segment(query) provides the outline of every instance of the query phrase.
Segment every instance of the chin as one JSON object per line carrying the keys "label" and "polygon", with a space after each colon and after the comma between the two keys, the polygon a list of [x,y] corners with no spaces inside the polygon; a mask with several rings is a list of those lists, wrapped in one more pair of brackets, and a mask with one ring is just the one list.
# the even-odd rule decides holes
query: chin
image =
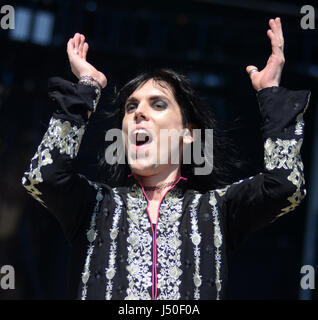
{"label": "chin", "polygon": [[149,176],[155,174],[159,171],[159,167],[157,164],[153,164],[145,161],[143,161],[137,160],[139,161],[135,161],[135,163],[129,165],[132,173],[142,176]]}

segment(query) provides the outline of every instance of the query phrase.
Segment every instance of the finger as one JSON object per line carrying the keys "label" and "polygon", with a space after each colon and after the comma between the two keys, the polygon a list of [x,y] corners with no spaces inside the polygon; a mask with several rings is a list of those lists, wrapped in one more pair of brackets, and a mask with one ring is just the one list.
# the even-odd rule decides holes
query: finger
{"label": "finger", "polygon": [[272,49],[272,53],[276,55],[281,55],[285,54],[283,52],[284,48],[284,44],[283,40],[282,40],[275,35],[271,29],[270,29],[266,31],[269,38],[271,41]]}
{"label": "finger", "polygon": [[74,39],[72,38],[70,38],[67,44],[67,53],[70,54],[74,54]]}
{"label": "finger", "polygon": [[275,20],[277,28],[279,32],[279,34],[282,38],[283,36],[283,34],[281,21],[280,17],[277,17]]}
{"label": "finger", "polygon": [[269,24],[273,33],[275,36],[277,40],[278,45],[282,47],[284,42],[284,40],[283,35],[281,22],[279,17],[278,17],[274,19],[270,19]]}
{"label": "finger", "polygon": [[284,42],[281,25],[280,18],[276,18],[275,20],[271,19],[269,20],[270,30],[271,30],[274,37],[271,37],[271,40],[275,43],[271,43],[274,45],[283,46]]}
{"label": "finger", "polygon": [[74,50],[75,45],[74,38],[70,38],[69,41],[69,42],[71,46],[71,48],[73,48]]}
{"label": "finger", "polygon": [[80,38],[80,34],[78,33],[76,33],[74,37],[75,45],[75,50],[79,51]]}
{"label": "finger", "polygon": [[269,21],[269,25],[274,34],[277,35],[278,33],[278,28],[274,19],[270,19]]}
{"label": "finger", "polygon": [[[251,79],[252,79],[252,77],[256,74],[254,73],[258,73],[259,72],[257,67],[253,65],[250,65],[246,67],[246,71],[249,75]],[[254,70],[256,71],[251,71]]]}
{"label": "finger", "polygon": [[83,57],[83,47],[85,40],[85,39],[84,35],[81,35],[80,38],[79,51],[79,55],[82,59]]}
{"label": "finger", "polygon": [[284,39],[282,27],[281,21],[279,17],[277,19],[276,17],[276,22],[279,32],[279,37],[280,43],[282,47],[283,50],[284,48]]}
{"label": "finger", "polygon": [[83,46],[83,59],[87,60],[86,59],[86,58],[89,46],[87,42],[85,42]]}
{"label": "finger", "polygon": [[279,17],[276,17],[274,21],[276,26],[275,33],[275,34],[280,42],[283,42],[284,40],[283,34],[281,21]]}
{"label": "finger", "polygon": [[270,36],[272,46],[275,45],[277,46],[279,43],[279,37],[275,20],[271,19],[270,18],[269,23],[270,29],[268,30],[272,31],[269,33],[271,37]]}
{"label": "finger", "polygon": [[267,34],[271,41],[275,40],[275,36],[272,30],[270,29],[268,29],[267,32]]}
{"label": "finger", "polygon": [[269,38],[271,42],[272,48],[273,53],[277,54],[279,53],[279,49],[280,43],[277,37],[273,32],[272,29],[268,29],[267,31],[267,35]]}

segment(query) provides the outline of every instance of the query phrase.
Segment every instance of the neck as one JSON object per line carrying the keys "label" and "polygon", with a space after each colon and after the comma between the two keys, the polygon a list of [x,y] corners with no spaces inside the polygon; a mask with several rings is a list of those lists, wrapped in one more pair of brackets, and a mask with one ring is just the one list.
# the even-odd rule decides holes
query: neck
{"label": "neck", "polygon": [[[136,175],[137,179],[141,182],[142,186],[149,187],[164,185],[177,180],[181,175],[180,167],[181,166],[177,165],[169,168],[169,170],[166,170],[153,175],[147,176]],[[166,187],[155,190],[145,190],[147,197],[151,200],[161,200],[161,199],[164,194],[171,186]]]}

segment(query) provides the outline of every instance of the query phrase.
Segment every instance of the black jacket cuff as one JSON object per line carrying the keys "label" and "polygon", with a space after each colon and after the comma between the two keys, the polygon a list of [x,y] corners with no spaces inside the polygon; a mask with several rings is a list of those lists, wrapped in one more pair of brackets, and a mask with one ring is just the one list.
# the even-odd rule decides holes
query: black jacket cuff
{"label": "black jacket cuff", "polygon": [[76,84],[59,77],[53,77],[48,79],[48,95],[51,100],[57,104],[57,109],[54,115],[58,117],[69,118],[80,124],[87,123],[88,119],[88,111],[94,112],[99,98],[99,93],[97,88],[83,84]]}
{"label": "black jacket cuff", "polygon": [[291,90],[281,87],[268,87],[257,92],[257,96],[260,110],[263,122],[261,129],[265,139],[269,137],[277,137],[287,139],[292,138],[295,133],[295,127],[297,123],[297,117],[305,112],[309,103],[310,95],[310,91],[306,90],[296,90],[298,91]]}

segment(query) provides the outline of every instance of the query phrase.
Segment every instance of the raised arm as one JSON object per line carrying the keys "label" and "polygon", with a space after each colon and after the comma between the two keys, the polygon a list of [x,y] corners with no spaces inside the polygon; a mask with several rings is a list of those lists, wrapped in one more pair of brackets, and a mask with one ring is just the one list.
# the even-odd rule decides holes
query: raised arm
{"label": "raised arm", "polygon": [[57,217],[68,240],[72,241],[80,225],[83,218],[87,212],[92,212],[97,201],[101,200],[101,189],[97,184],[89,182],[86,178],[74,172],[72,164],[78,153],[82,138],[85,132],[89,116],[95,109],[101,93],[101,88],[106,86],[106,78],[85,60],[88,48],[84,36],[77,34],[68,42],[67,49],[70,64],[73,72],[79,79],[78,85],[57,77],[49,79],[49,97],[56,102],[57,109],[50,120],[49,126],[29,166],[29,170],[24,173],[22,184],[32,196]]}
{"label": "raised arm", "polygon": [[[278,86],[284,62],[283,49],[283,42],[280,19],[270,20],[271,29],[267,32],[272,44],[272,53],[264,70],[250,73],[251,81],[257,93],[262,120],[262,132],[264,143],[264,170],[255,176],[237,182],[217,192],[223,198],[226,209],[228,228],[231,240],[231,250],[235,249],[254,231],[272,222],[281,216],[295,209],[306,195],[303,167],[300,151],[303,140],[303,115],[309,103],[310,92],[305,90],[292,91]],[[250,66],[246,68],[248,72],[257,67]]]}

